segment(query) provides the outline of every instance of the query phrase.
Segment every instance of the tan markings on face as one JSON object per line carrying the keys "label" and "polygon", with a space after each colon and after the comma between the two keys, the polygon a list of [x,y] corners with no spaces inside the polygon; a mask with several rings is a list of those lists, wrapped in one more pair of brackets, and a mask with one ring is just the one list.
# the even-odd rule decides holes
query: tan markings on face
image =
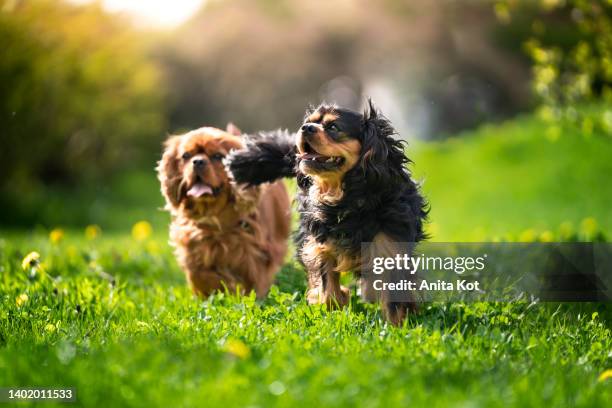
{"label": "tan markings on face", "polygon": [[312,123],[317,122],[321,120],[321,113],[318,111],[317,111],[309,115],[305,121],[305,122],[309,122]]}
{"label": "tan markings on face", "polygon": [[[310,137],[309,142],[310,144],[320,155],[332,157],[342,157],[346,160],[341,168],[336,171],[344,170],[343,172],[350,170],[357,162],[361,148],[361,145],[359,141],[355,139],[348,139],[340,142],[335,141],[328,137],[322,127],[318,125],[318,129],[316,133]],[[298,140],[297,149],[299,154],[304,154],[304,143],[301,141],[304,136],[300,133]]]}
{"label": "tan markings on face", "polygon": [[336,120],[338,117],[336,114],[332,113],[327,113],[323,116],[322,123],[325,125]]}
{"label": "tan markings on face", "polygon": [[360,141],[353,139],[349,139],[342,142],[335,142],[328,138],[324,133],[320,131],[314,137],[311,144],[316,151],[325,156],[341,157],[345,159],[342,166],[332,171],[318,172],[310,173],[308,168],[300,167],[305,174],[310,174],[315,182],[309,193],[313,199],[330,204],[338,202],[343,197],[342,181],[346,172],[353,168],[358,161],[361,148]]}

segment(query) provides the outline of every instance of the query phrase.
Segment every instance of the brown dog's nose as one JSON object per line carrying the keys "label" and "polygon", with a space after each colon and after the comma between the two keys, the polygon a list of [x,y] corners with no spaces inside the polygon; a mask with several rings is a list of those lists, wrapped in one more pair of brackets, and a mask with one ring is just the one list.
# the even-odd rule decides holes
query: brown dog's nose
{"label": "brown dog's nose", "polygon": [[308,124],[304,124],[301,128],[302,132],[306,134],[313,134],[317,132],[317,126],[313,124],[307,123]]}
{"label": "brown dog's nose", "polygon": [[193,162],[192,162],[195,168],[202,168],[205,166],[206,162],[205,160],[201,159],[194,159]]}

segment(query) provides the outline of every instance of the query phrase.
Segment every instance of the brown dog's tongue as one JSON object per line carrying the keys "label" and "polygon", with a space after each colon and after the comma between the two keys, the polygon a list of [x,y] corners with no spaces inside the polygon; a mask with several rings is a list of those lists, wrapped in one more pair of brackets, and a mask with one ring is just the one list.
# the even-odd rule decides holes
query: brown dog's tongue
{"label": "brown dog's tongue", "polygon": [[197,198],[202,196],[206,194],[212,194],[212,188],[209,186],[203,183],[195,183],[187,192],[187,196],[195,197]]}

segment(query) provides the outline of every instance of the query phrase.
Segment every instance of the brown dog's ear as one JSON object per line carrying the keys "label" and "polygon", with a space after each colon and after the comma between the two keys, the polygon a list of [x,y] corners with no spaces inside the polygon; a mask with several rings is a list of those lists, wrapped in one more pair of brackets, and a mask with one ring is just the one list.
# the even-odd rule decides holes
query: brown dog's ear
{"label": "brown dog's ear", "polygon": [[171,136],[164,144],[164,152],[160,161],[157,166],[158,178],[161,183],[161,192],[166,200],[168,209],[177,208],[180,202],[180,188],[182,177],[179,168],[179,161],[178,152],[181,136]]}
{"label": "brown dog's ear", "polygon": [[226,127],[226,132],[231,134],[235,136],[240,136],[242,135],[242,131],[237,126],[230,122],[229,122]]}
{"label": "brown dog's ear", "polygon": [[225,135],[225,136],[218,138],[219,142],[224,149],[228,152],[232,150],[236,150],[241,149],[244,147],[244,142],[242,138],[241,137],[232,135],[232,136]]}

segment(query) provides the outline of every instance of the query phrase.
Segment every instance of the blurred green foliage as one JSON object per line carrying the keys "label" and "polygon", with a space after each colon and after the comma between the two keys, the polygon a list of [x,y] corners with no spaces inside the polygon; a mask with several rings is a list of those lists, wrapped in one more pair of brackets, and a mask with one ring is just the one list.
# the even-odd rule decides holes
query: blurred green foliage
{"label": "blurred green foliage", "polygon": [[540,105],[541,117],[552,124],[561,121],[576,125],[582,132],[592,134],[595,127],[600,127],[603,133],[612,133],[612,110],[602,110],[596,118],[582,115],[576,106],[596,100],[608,103],[612,102],[612,2],[608,0],[505,0],[496,2],[495,9],[498,19],[505,24],[523,27],[528,24],[528,34],[523,43],[523,47],[531,59],[532,67],[532,87]]}
{"label": "blurred green foliage", "polygon": [[[552,228],[567,220],[575,222],[593,215],[607,228],[611,218],[603,213],[609,194],[598,186],[605,182],[604,164],[612,131],[612,111],[600,102],[594,110],[584,103],[610,98],[612,40],[609,1],[553,0],[494,0],[483,2],[380,1],[363,8],[364,2],[284,1],[209,1],[185,24],[163,33],[136,28],[124,17],[104,11],[98,2],[78,5],[62,0],[0,0],[0,225],[18,227],[38,225],[73,227],[95,223],[110,229],[119,229],[145,218],[157,227],[167,223],[153,168],[160,154],[160,143],[167,132],[204,125],[224,126],[230,120],[247,132],[283,126],[295,129],[307,104],[326,99],[343,101],[346,106],[358,107],[363,94],[372,94],[405,138],[410,136],[411,124],[420,123],[439,134],[498,120],[535,104],[530,103],[528,73],[532,66],[540,119],[520,119],[512,125],[476,131],[477,137],[462,135],[466,143],[424,144],[408,154],[417,160],[416,171],[429,177],[425,188],[442,229],[439,236],[469,239],[484,234],[466,228],[483,229],[485,237],[532,228]],[[571,183],[554,188],[555,178],[572,166],[571,173],[589,175],[594,198],[586,200],[585,183]],[[572,134],[580,143],[594,135],[603,140],[576,146],[564,140],[553,146],[547,142],[565,138]],[[453,179],[470,155],[479,158],[464,170],[473,177]],[[472,215],[471,204],[488,200],[490,209]],[[517,185],[512,176],[515,171],[536,175]],[[489,182],[492,174],[509,185],[501,192]],[[518,152],[522,160],[517,166],[506,152]],[[454,180],[455,190],[447,189],[447,176]],[[594,151],[591,161],[576,161]],[[516,193],[524,206],[516,206]]]}
{"label": "blurred green foliage", "polygon": [[0,201],[4,209],[11,204],[6,202],[17,197],[26,202],[42,186],[58,182],[85,185],[94,185],[108,175],[130,165],[152,161],[153,153],[159,151],[159,143],[165,129],[165,119],[160,70],[148,58],[142,34],[135,33],[121,18],[104,13],[99,4],[78,7],[64,2],[44,0],[20,1],[0,0],[0,119],[2,136],[0,140]]}
{"label": "blurred green foliage", "polygon": [[[589,134],[570,123],[562,122],[552,124],[535,114],[529,114],[506,122],[500,125],[486,125],[473,132],[465,132],[440,143],[417,143],[407,153],[415,161],[414,172],[416,178],[423,181],[423,190],[431,205],[429,232],[435,241],[477,241],[495,238],[514,241],[526,236],[538,237],[542,234],[559,231],[554,239],[571,240],[568,228],[578,231],[584,218],[595,217],[602,231],[612,231],[612,213],[610,209],[612,190],[607,188],[612,170],[612,132],[605,132],[600,128],[595,128]],[[594,122],[608,109],[606,105],[595,105],[576,109],[581,116]],[[585,240],[587,235],[579,235],[578,240]]]}
{"label": "blurred green foliage", "polygon": [[[473,241],[494,239],[516,240],[526,231],[531,231],[537,237],[548,232],[556,232],[563,225],[571,224],[577,233],[583,219],[595,217],[602,231],[612,232],[612,213],[610,209],[612,190],[605,187],[612,172],[612,133],[605,133],[598,126],[589,134],[568,123],[549,123],[538,115],[528,114],[498,125],[485,125],[475,131],[466,132],[441,142],[413,142],[408,147],[407,154],[415,163],[412,167],[416,179],[423,183],[423,190],[431,205],[429,231],[434,241]],[[21,200],[22,205],[10,214],[15,227],[26,224],[48,227],[79,228],[89,224],[99,224],[104,230],[127,231],[137,220],[148,220],[159,234],[166,235],[169,214],[161,210],[163,202],[152,166],[148,169],[124,172],[98,185],[86,185],[76,189],[58,186],[43,186],[28,196],[31,200]],[[580,115],[594,122],[607,108],[604,104],[578,108]],[[295,183],[289,183],[289,192],[295,192]],[[39,218],[30,218],[33,213]]]}

